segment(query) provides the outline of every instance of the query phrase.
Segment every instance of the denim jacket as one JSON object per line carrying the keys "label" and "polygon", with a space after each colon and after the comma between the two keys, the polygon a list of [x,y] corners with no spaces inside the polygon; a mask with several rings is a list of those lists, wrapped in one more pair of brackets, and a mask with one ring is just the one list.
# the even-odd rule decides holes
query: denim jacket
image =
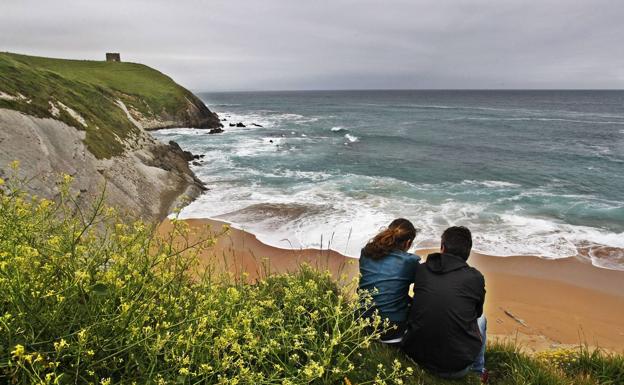
{"label": "denim jacket", "polygon": [[[373,297],[375,308],[378,309],[381,316],[395,322],[404,322],[407,318],[410,298],[408,294],[410,285],[414,282],[415,273],[421,258],[417,255],[398,250],[390,252],[387,256],[377,260],[367,257],[362,254],[359,260],[360,279],[359,282],[359,290],[367,290],[371,292]],[[372,292],[376,288],[376,293]]]}

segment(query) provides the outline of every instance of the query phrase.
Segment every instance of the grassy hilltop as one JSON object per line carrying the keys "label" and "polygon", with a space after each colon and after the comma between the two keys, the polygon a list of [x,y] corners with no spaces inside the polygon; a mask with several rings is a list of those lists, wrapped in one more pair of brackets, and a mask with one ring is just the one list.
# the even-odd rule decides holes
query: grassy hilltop
{"label": "grassy hilltop", "polygon": [[[0,52],[0,107],[20,111],[37,117],[58,119],[87,133],[85,142],[89,150],[98,158],[106,158],[123,153],[125,143],[137,137],[139,128],[132,120],[142,123],[143,128],[163,128],[176,125],[203,128],[219,127],[219,119],[198,98],[164,74],[145,65],[132,63],[57,59],[30,56]],[[119,102],[123,103],[133,119],[130,119]]]}

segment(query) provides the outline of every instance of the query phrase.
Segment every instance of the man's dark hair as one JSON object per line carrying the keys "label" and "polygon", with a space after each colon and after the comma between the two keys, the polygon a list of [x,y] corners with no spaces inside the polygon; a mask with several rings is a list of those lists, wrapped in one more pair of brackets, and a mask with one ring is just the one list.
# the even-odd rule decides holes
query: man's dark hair
{"label": "man's dark hair", "polygon": [[471,233],[469,229],[463,226],[454,226],[446,229],[443,233],[441,238],[441,242],[445,249],[445,252],[451,254],[462,257],[465,261],[469,257],[472,246],[472,242]]}

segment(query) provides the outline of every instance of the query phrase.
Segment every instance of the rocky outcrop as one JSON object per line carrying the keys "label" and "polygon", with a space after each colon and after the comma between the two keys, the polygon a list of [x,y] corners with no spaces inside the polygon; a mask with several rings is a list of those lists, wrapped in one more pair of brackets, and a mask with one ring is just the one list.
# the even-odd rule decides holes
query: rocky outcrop
{"label": "rocky outcrop", "polygon": [[117,104],[122,108],[134,125],[146,131],[154,130],[178,127],[184,127],[204,129],[219,129],[223,126],[217,114],[209,110],[207,106],[198,98],[191,94],[185,97],[185,105],[176,112],[161,111],[157,113],[150,111],[149,115],[136,109],[126,105],[122,100],[117,100]]}
{"label": "rocky outcrop", "polygon": [[164,111],[154,114],[149,118],[139,111],[134,109],[129,109],[128,112],[139,126],[145,130],[154,130],[177,127],[184,127],[204,129],[219,129],[223,126],[217,114],[209,110],[203,102],[193,95],[186,96],[186,106],[174,114]]}
{"label": "rocky outcrop", "polygon": [[193,199],[205,188],[188,167],[188,162],[194,155],[184,151],[176,144],[162,144],[143,130],[123,154],[106,159],[98,159],[89,151],[84,142],[86,133],[53,118],[38,118],[16,111],[0,108],[0,176],[6,177],[8,164],[15,160],[20,161],[20,174],[30,179],[28,188],[38,195],[52,198],[58,194],[57,182],[60,172],[74,176],[73,190],[80,193],[80,202],[88,203],[105,189],[108,204],[147,220],[163,219],[173,208],[187,198]]}

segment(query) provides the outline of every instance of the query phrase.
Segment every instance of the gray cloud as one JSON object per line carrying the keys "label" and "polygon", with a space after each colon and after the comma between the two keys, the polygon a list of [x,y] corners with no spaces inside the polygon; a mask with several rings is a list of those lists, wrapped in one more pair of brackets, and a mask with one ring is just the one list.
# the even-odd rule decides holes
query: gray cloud
{"label": "gray cloud", "polygon": [[0,50],[57,57],[101,59],[106,51],[121,51],[123,60],[141,62],[164,71],[186,86],[198,90],[416,88],[624,88],[624,3],[618,0],[488,0],[411,0],[328,0],[306,1],[280,0],[183,0],[96,1],[74,0],[3,0],[0,4]]}

